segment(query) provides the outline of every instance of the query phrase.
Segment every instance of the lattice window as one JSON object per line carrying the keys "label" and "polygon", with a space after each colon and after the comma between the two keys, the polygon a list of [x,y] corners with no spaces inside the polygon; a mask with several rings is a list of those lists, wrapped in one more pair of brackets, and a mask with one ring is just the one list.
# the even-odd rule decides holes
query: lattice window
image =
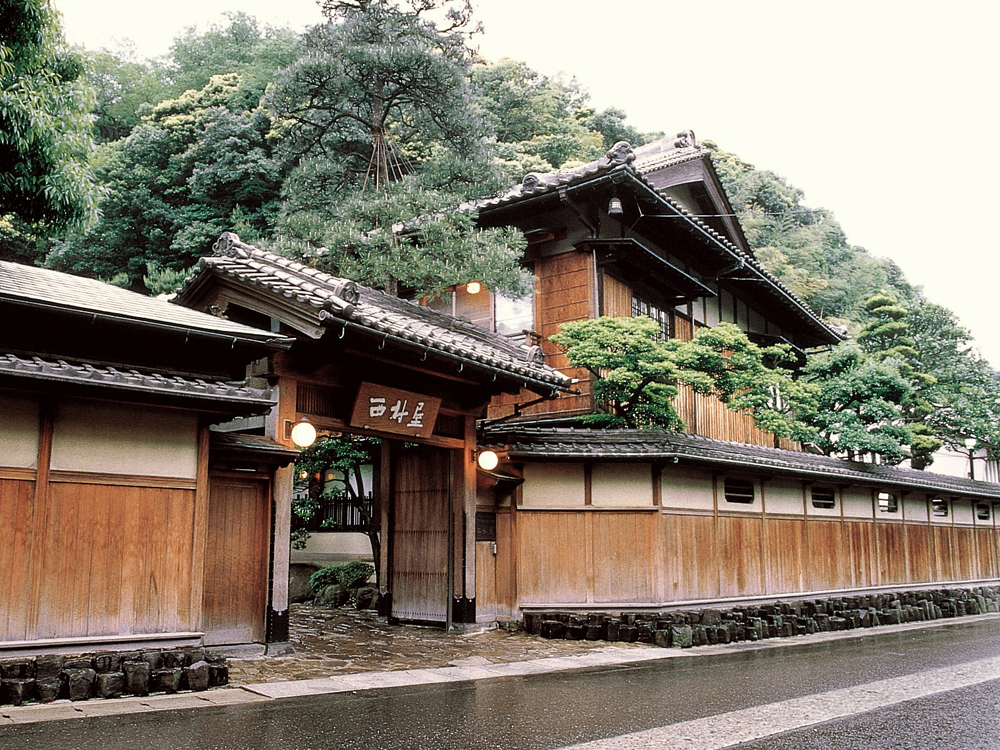
{"label": "lattice window", "polygon": [[637,297],[633,296],[631,313],[633,317],[649,317],[659,324],[661,337],[665,340],[671,338],[671,316],[670,311],[661,308]]}

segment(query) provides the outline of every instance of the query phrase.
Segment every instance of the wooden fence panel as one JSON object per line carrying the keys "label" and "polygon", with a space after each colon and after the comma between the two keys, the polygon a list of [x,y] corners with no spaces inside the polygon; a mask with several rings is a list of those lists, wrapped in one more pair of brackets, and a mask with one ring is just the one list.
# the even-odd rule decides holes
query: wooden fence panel
{"label": "wooden fence panel", "polygon": [[875,533],[874,524],[870,522],[844,522],[844,528],[846,547],[848,554],[848,574],[850,579],[849,586],[860,588],[876,585],[876,570],[877,558],[875,552]]}
{"label": "wooden fence panel", "polygon": [[878,553],[878,578],[875,585],[893,585],[906,583],[906,527],[900,523],[875,523],[876,542]]}
{"label": "wooden fence panel", "polygon": [[720,571],[715,519],[711,516],[660,514],[661,529],[664,590],[662,599],[666,601],[681,601],[702,598],[718,598],[720,589]]}
{"label": "wooden fence panel", "polygon": [[805,522],[805,547],[803,557],[803,584],[805,589],[816,591],[842,589],[850,586],[850,545],[846,538],[844,526],[839,520],[830,521],[811,519]]}
{"label": "wooden fence panel", "polygon": [[908,583],[924,583],[933,581],[932,549],[931,530],[929,526],[925,525],[912,524],[907,526],[906,536]]}
{"label": "wooden fence panel", "polygon": [[518,549],[517,578],[518,595],[521,604],[550,603],[585,603],[587,599],[587,575],[584,547],[586,542],[585,517],[583,513],[529,511],[518,513],[516,528]]}
{"label": "wooden fence panel", "polygon": [[978,559],[979,577],[983,579],[990,579],[998,577],[997,560],[994,540],[995,534],[994,529],[984,528],[975,529],[976,545],[976,551]]}
{"label": "wooden fence panel", "polygon": [[970,527],[964,527],[954,526],[953,535],[958,552],[955,556],[956,560],[956,575],[959,580],[972,580],[980,578],[978,560],[975,550],[975,529]]}
{"label": "wooden fence panel", "polygon": [[32,547],[32,525],[34,509],[34,482],[10,479],[0,479],[0,544],[0,640],[25,640],[28,636],[30,585],[29,576]]}
{"label": "wooden fence panel", "polygon": [[804,520],[778,519],[766,519],[764,523],[764,561],[765,589],[767,593],[801,592],[805,588],[804,575],[806,537]]}
{"label": "wooden fence panel", "polygon": [[651,512],[639,513],[621,513],[599,512],[592,514],[592,529],[590,537],[593,587],[592,596],[593,601],[603,603],[626,602],[648,602],[654,598],[653,588],[655,557],[653,546],[653,537],[656,514]]}
{"label": "wooden fence panel", "polygon": [[720,594],[725,597],[763,594],[762,541],[762,523],[760,517],[718,517],[717,524],[719,543],[720,577]]}
{"label": "wooden fence panel", "polygon": [[934,580],[939,581],[953,580],[955,575],[955,558],[951,526],[932,525],[933,553],[933,573]]}
{"label": "wooden fence panel", "polygon": [[[35,638],[60,638],[132,633],[155,633],[197,629],[190,612],[191,561],[194,500],[193,490],[55,482],[50,485],[50,508],[45,526],[35,544],[33,569],[37,578],[37,621],[28,636]],[[150,530],[161,530],[151,537]]]}

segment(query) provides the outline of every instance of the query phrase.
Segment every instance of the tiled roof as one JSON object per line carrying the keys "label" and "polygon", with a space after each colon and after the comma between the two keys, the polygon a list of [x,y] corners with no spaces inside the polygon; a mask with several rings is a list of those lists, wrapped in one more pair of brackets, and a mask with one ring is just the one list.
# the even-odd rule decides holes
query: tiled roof
{"label": "tiled roof", "polygon": [[201,259],[197,275],[180,294],[181,301],[203,273],[215,273],[261,289],[271,295],[290,301],[300,309],[313,315],[317,324],[343,330],[347,327],[360,328],[371,334],[402,343],[407,346],[521,379],[533,390],[546,392],[569,389],[572,380],[544,363],[540,348],[520,345],[504,336],[484,330],[473,324],[345,279],[334,276],[294,261],[245,244],[235,234],[226,232],[214,246],[216,256]]}
{"label": "tiled roof", "polygon": [[603,430],[576,428],[519,428],[512,426],[496,425],[486,430],[484,440],[503,442],[508,445],[510,458],[541,460],[592,459],[628,461],[679,461],[755,471],[763,471],[824,480],[887,486],[1000,500],[1000,485],[913,469],[850,461],[834,457],[710,439],[682,433],[658,430]]}
{"label": "tiled roof", "polygon": [[92,314],[101,314],[133,320],[141,324],[175,327],[262,341],[276,339],[276,335],[208,314],[174,305],[163,299],[149,297],[99,281],[41,268],[9,262],[0,261],[0,298],[35,305],[45,305]]}
{"label": "tiled roof", "polygon": [[636,157],[633,166],[639,173],[643,174],[688,162],[704,158],[709,152],[701,146],[696,139],[693,132],[689,130],[679,133],[673,138],[663,138],[633,149]]}
{"label": "tiled roof", "polygon": [[478,201],[473,206],[481,212],[513,204],[523,200],[602,178],[610,178],[618,174],[631,179],[649,191],[663,206],[686,221],[689,227],[706,241],[716,246],[763,280],[775,294],[798,311],[799,315],[821,330],[833,341],[841,340],[842,334],[828,325],[807,305],[753,257],[698,217],[692,214],[664,192],[658,190],[644,178],[643,173],[662,166],[672,159],[687,161],[702,156],[700,148],[685,146],[676,149],[677,155],[666,151],[659,156],[668,161],[660,164],[651,155],[640,161],[629,144],[622,142],[617,144],[602,158],[580,167],[543,174],[531,173],[518,185],[498,197]]}
{"label": "tiled roof", "polygon": [[9,353],[0,355],[0,376],[11,377],[28,381],[77,385],[137,394],[182,397],[187,400],[206,401],[213,405],[233,406],[250,407],[249,411],[267,410],[277,401],[271,391],[251,388],[241,383],[234,384],[131,369],[124,369],[87,363],[71,363],[64,360],[35,357],[19,357]]}
{"label": "tiled roof", "polygon": [[212,430],[210,434],[210,446],[216,454],[221,450],[237,453],[249,453],[280,464],[288,464],[299,456],[299,451],[285,446],[268,437],[231,432],[220,432]]}

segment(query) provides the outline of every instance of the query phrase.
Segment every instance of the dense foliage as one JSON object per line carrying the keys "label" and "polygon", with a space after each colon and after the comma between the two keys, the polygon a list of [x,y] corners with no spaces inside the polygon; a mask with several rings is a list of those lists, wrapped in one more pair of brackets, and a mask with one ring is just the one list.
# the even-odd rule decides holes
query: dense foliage
{"label": "dense foliage", "polygon": [[49,0],[7,0],[0,5],[0,230],[23,252],[28,252],[29,238],[37,232],[56,234],[68,228],[83,228],[96,221],[99,193],[86,157],[92,148],[90,114],[93,104],[91,93],[84,81],[82,60],[66,48],[58,15]]}
{"label": "dense foliage", "polygon": [[[268,27],[240,12],[203,32],[188,28],[163,60],[141,60],[128,48],[77,55],[67,52],[49,0],[17,0],[0,8],[0,256],[99,277],[153,293],[169,291],[223,230],[318,267],[402,294],[427,294],[475,278],[495,290],[516,297],[533,282],[519,265],[524,239],[513,230],[478,230],[473,212],[453,210],[465,200],[497,194],[529,171],[544,171],[591,160],[619,139],[638,145],[658,136],[635,131],[618,108],[594,111],[578,81],[543,76],[518,60],[483,61],[471,49],[477,28],[466,0],[325,0],[327,22],[301,33]],[[752,414],[767,430],[813,439],[825,452],[924,466],[939,443],[963,449],[968,439],[989,450],[1000,446],[999,387],[993,369],[971,350],[970,337],[949,312],[925,300],[895,264],[850,244],[831,211],[807,207],[802,193],[780,177],[709,144],[718,171],[758,259],[827,320],[847,326],[854,341],[813,357],[798,380],[777,364],[779,352],[755,349],[723,326],[686,346],[652,340],[642,331],[593,323],[561,334],[567,347],[586,333],[605,343],[578,361],[604,374],[599,388],[610,413],[591,417],[595,423],[678,426],[669,396],[681,381]],[[99,182],[105,193],[98,217]]]}

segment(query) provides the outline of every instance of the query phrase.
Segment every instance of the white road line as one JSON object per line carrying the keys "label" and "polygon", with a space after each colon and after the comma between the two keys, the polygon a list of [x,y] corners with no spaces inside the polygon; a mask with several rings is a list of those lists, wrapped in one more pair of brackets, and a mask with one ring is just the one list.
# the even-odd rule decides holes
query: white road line
{"label": "white road line", "polygon": [[1000,657],[997,657],[812,695],[671,725],[566,747],[565,750],[716,750],[833,720],[860,714],[876,709],[993,680],[1000,679]]}

